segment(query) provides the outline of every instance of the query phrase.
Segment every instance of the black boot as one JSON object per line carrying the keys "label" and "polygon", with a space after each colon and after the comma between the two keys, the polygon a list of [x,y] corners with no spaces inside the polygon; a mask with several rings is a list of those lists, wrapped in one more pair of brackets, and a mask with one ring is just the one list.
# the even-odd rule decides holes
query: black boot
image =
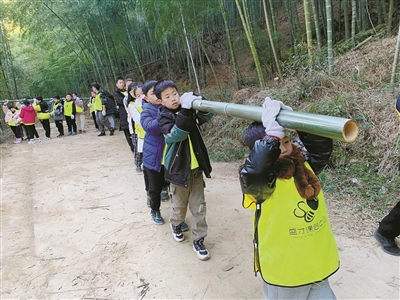
{"label": "black boot", "polygon": [[97,136],[105,136],[106,135],[104,131],[103,131]]}

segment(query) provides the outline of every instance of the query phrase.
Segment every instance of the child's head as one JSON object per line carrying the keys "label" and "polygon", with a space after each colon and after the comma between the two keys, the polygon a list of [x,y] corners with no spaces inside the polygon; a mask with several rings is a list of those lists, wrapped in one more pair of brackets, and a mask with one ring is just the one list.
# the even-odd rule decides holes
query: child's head
{"label": "child's head", "polygon": [[125,87],[125,79],[124,81],[123,77],[118,77],[116,78],[116,82],[115,84],[118,89],[123,90]]}
{"label": "child's head", "polygon": [[57,95],[53,97],[53,101],[56,103],[58,103],[60,101],[60,97],[61,96]]}
{"label": "child's head", "polygon": [[163,80],[158,82],[154,88],[154,93],[158,99],[160,99],[162,104],[169,109],[176,109],[179,107],[180,103],[180,98],[176,84],[173,81],[169,80]]}
{"label": "child's head", "polygon": [[[249,148],[251,150],[252,150],[256,141],[262,139],[266,136],[265,129],[265,127],[259,122],[253,122],[246,128],[243,134],[243,138],[244,142]],[[286,134],[285,137],[280,140],[280,148],[281,152],[280,157],[286,156],[291,154],[293,149],[292,144],[289,138]]]}
{"label": "child's head", "polygon": [[92,92],[91,90],[90,95],[92,98],[96,97],[96,94],[93,90]]}
{"label": "child's head", "polygon": [[24,106],[29,106],[30,105],[30,101],[29,100],[25,98],[22,102]]}
{"label": "child's head", "polygon": [[93,91],[97,94],[100,90],[100,85],[96,83],[95,83],[91,85],[92,89],[92,91]]}
{"label": "child's head", "polygon": [[71,93],[67,93],[66,96],[66,100],[68,101],[72,100],[72,94]]}
{"label": "child's head", "polygon": [[160,103],[160,102],[154,92],[154,89],[158,81],[152,80],[145,82],[142,87],[142,92],[145,96],[145,100],[150,103],[154,105],[159,105]]}
{"label": "child's head", "polygon": [[38,103],[42,102],[43,100],[42,96],[38,95],[40,96],[37,96],[35,97]]}
{"label": "child's head", "polygon": [[129,77],[125,79],[125,89],[128,90],[129,85],[133,83],[134,83],[132,78],[129,78]]}
{"label": "child's head", "polygon": [[138,98],[143,94],[142,89],[142,85],[139,85],[135,86],[133,90],[134,90],[134,97],[137,98]]}
{"label": "child's head", "polygon": [[75,99],[79,96],[78,95],[77,93],[72,93],[72,98]]}

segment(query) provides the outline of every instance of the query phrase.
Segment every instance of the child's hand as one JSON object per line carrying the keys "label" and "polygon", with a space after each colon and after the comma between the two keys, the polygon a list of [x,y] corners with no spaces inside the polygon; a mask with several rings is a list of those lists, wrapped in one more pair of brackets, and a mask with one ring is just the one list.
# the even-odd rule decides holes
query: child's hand
{"label": "child's hand", "polygon": [[185,93],[180,97],[180,101],[182,108],[189,109],[191,109],[193,101],[197,100],[201,100],[203,98],[200,96],[193,95],[193,92],[187,92],[189,93]]}
{"label": "child's hand", "polygon": [[285,136],[284,130],[282,126],[276,121],[276,117],[279,113],[281,109],[292,110],[292,108],[283,104],[282,101],[272,100],[268,97],[266,97],[263,104],[262,121],[264,128],[265,126],[265,131],[267,135],[281,139]]}

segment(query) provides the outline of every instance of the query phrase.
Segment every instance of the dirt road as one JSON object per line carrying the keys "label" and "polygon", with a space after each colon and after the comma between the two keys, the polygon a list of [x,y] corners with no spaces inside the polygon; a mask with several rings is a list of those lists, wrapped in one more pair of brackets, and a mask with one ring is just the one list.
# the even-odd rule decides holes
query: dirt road
{"label": "dirt road", "polygon": [[[87,133],[60,139],[55,138],[32,145],[26,143],[15,145],[10,143],[2,145],[1,218],[1,299],[57,299],[183,299],[262,299],[260,277],[254,277],[252,262],[251,212],[241,208],[241,195],[237,177],[237,164],[213,163],[212,179],[206,179],[207,220],[209,225],[209,234],[205,242],[211,254],[210,261],[199,261],[192,249],[190,234],[186,233],[184,242],[178,243],[173,240],[168,224],[157,226],[152,223],[146,206],[143,176],[135,172],[132,155],[122,133],[118,132],[113,136],[97,137],[91,124]],[[383,253],[373,238],[357,238],[357,233],[352,233],[356,238],[336,234],[341,257],[341,269],[329,279],[338,299],[399,299],[399,258]],[[170,213],[170,201],[162,204],[162,215],[167,221]],[[339,225],[334,213],[331,219],[334,227]],[[52,136],[56,135],[56,128],[52,125]],[[43,136],[43,129],[38,125],[39,134]],[[190,226],[190,215],[187,219]]]}

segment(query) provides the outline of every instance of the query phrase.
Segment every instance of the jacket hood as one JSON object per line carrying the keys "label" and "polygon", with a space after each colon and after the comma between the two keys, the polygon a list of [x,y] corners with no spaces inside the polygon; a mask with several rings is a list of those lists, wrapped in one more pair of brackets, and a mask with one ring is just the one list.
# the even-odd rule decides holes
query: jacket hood
{"label": "jacket hood", "polygon": [[31,105],[27,106],[25,108],[26,111],[34,111],[34,107]]}

